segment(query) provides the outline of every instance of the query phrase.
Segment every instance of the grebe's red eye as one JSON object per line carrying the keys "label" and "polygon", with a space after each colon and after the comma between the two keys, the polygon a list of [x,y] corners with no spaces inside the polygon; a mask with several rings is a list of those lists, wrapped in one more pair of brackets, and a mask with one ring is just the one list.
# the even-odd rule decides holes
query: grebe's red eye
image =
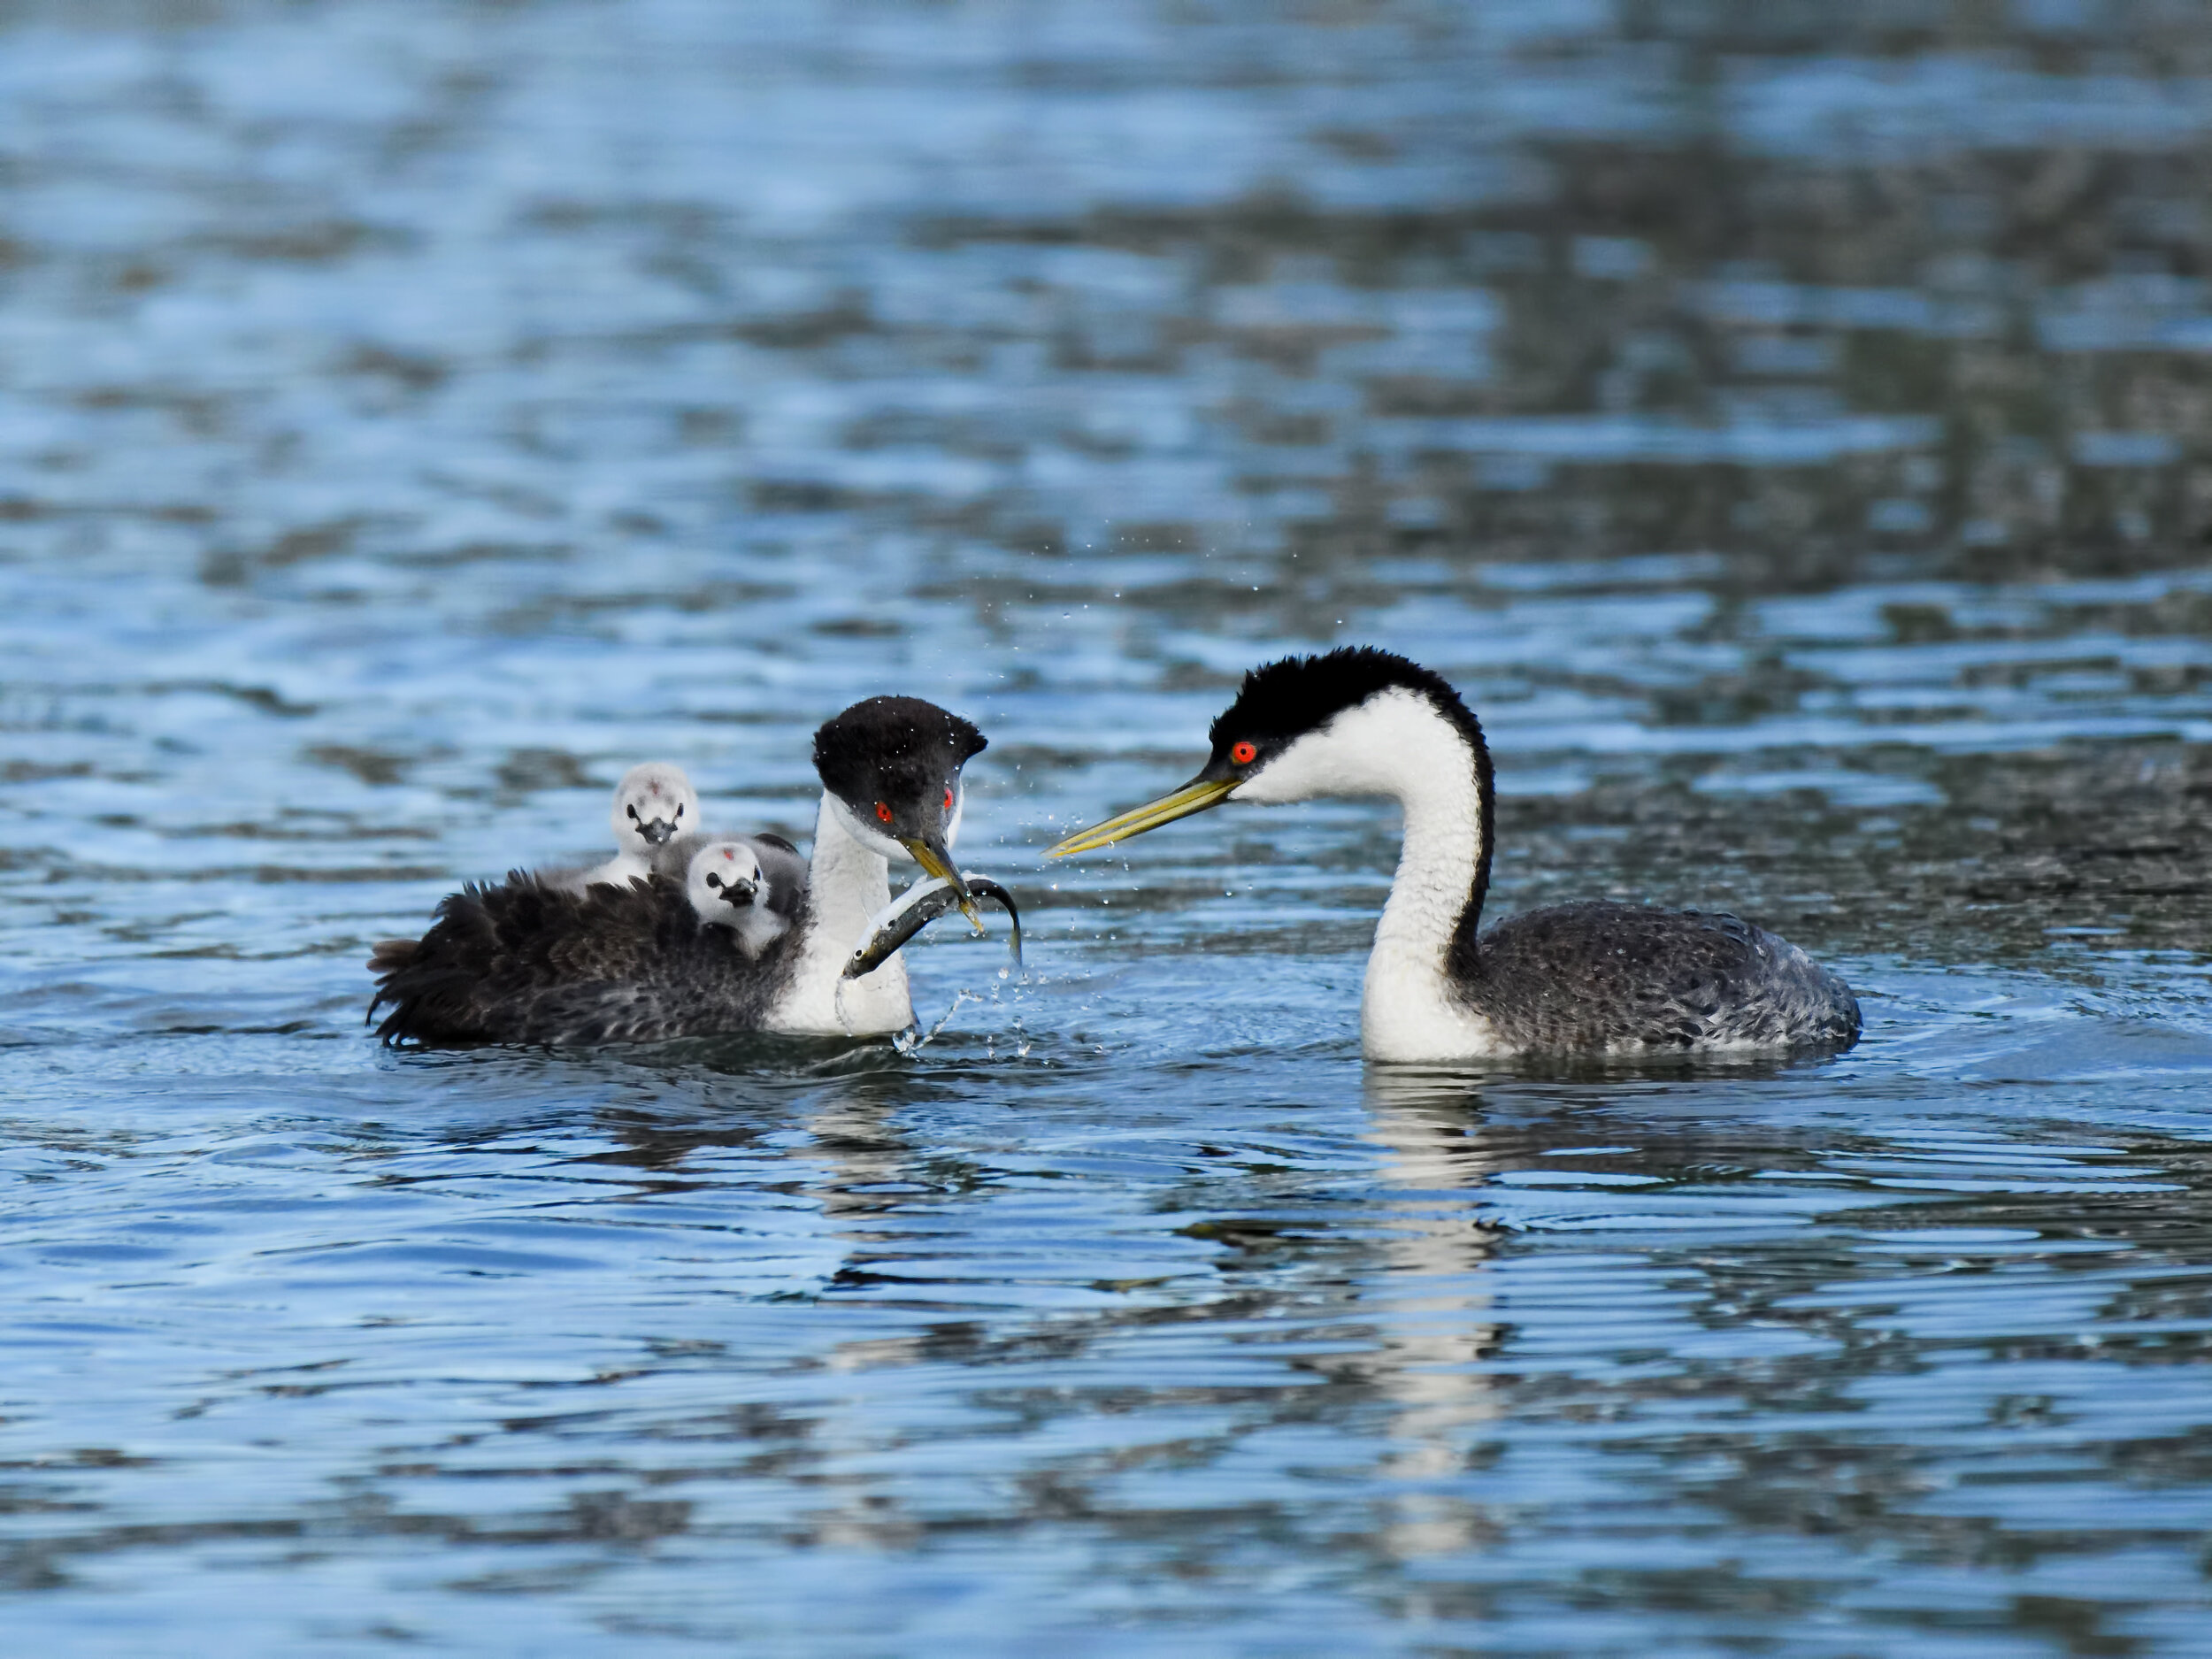
{"label": "grebe's red eye", "polygon": [[954,807],[954,792],[952,787],[948,784],[944,797],[944,809],[949,811]]}
{"label": "grebe's red eye", "polygon": [[887,824],[891,822],[894,817],[892,810],[886,803],[878,803],[875,810],[879,821]]}
{"label": "grebe's red eye", "polygon": [[1235,744],[1232,750],[1232,758],[1238,764],[1248,764],[1256,758],[1257,751],[1256,744],[1248,740]]}

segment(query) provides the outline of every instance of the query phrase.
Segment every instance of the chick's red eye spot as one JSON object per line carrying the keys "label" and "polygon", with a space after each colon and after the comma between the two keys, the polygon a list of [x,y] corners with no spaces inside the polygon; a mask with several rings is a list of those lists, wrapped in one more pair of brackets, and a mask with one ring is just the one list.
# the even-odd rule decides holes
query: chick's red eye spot
{"label": "chick's red eye spot", "polygon": [[891,822],[893,818],[892,810],[885,803],[878,803],[875,810],[879,821],[887,824]]}
{"label": "chick's red eye spot", "polygon": [[1235,744],[1232,750],[1232,758],[1237,764],[1248,764],[1256,758],[1257,751],[1256,744],[1248,740]]}

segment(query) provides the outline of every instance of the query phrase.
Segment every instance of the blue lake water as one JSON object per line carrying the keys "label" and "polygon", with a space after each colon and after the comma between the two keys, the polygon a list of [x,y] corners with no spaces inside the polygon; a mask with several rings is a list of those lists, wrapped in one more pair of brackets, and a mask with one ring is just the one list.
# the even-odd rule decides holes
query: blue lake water
{"label": "blue lake water", "polygon": [[[2212,787],[2212,27],[2199,5],[1232,5],[103,3],[0,13],[0,1619],[20,1653],[1532,1654],[2212,1655],[2212,914],[2204,825]],[[1025,899],[1031,972],[943,926],[910,949],[926,1045],[732,1041],[639,1051],[392,1053],[365,1035],[366,952],[463,880],[592,853],[627,764],[679,760],[721,821],[808,832],[812,726],[858,696],[924,695],[982,725],[961,853]],[[1502,795],[1495,912],[1594,895],[1740,910],[1838,965],[1861,991],[1866,1041],[1828,1063],[1413,1072],[1362,1064],[1355,1003],[1396,831],[1379,804],[1224,810],[1084,861],[1042,863],[1056,835],[1187,777],[1241,670],[1286,649],[1384,643],[1451,676],[1493,735]]]}

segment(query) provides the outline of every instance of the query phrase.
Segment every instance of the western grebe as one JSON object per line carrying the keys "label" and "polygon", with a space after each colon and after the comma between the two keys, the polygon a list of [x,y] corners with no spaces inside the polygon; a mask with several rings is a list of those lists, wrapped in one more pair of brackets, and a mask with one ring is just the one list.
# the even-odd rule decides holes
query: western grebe
{"label": "western grebe", "polygon": [[1860,1033],[1859,1008],[1847,984],[1785,940],[1734,917],[1586,901],[1518,914],[1477,935],[1493,855],[1494,793],[1492,764],[1479,722],[1448,681],[1404,658],[1371,648],[1346,648],[1312,657],[1289,657],[1248,672],[1235,702],[1212,724],[1208,764],[1181,789],[1060,841],[1049,856],[1088,851],[1234,799],[1267,805],[1329,796],[1386,796],[1400,802],[1405,820],[1401,860],[1374,938],[1362,995],[1363,1050],[1374,1060],[1427,1063],[1532,1053],[1601,1053],[1848,1047]]}
{"label": "western grebe", "polygon": [[580,890],[596,883],[623,884],[644,879],[652,872],[654,853],[676,836],[700,829],[700,800],[682,769],[668,762],[644,763],[630,769],[616,787],[609,814],[617,848],[616,856],[602,864],[556,878],[559,883]]}
{"label": "western grebe", "polygon": [[727,902],[706,887],[658,873],[626,885],[595,884],[579,891],[518,872],[496,886],[472,885],[442,902],[434,925],[419,941],[389,940],[376,946],[369,965],[380,979],[370,1012],[392,1003],[378,1031],[387,1041],[576,1044],[650,1041],[755,1030],[800,1033],[859,1034],[901,1031],[914,1021],[903,958],[840,985],[852,952],[889,900],[888,859],[910,858],[949,886],[972,923],[980,919],[950,853],[965,801],[961,769],[987,742],[972,723],[918,698],[877,697],[852,706],[817,731],[814,764],[825,785],[804,888],[790,909],[790,922],[749,955],[723,916]]}

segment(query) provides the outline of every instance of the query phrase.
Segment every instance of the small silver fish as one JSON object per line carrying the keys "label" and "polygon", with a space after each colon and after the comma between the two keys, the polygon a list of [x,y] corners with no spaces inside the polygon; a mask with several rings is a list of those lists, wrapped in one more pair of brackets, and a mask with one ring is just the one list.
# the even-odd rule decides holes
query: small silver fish
{"label": "small silver fish", "polygon": [[[919,881],[870,920],[863,941],[842,970],[842,978],[851,979],[874,971],[934,918],[958,907],[959,901],[948,882],[934,877]],[[1022,966],[1021,924],[1015,901],[1004,887],[987,878],[963,872],[963,878],[973,897],[989,900],[1005,909],[1011,924],[1010,956],[1017,972]]]}

